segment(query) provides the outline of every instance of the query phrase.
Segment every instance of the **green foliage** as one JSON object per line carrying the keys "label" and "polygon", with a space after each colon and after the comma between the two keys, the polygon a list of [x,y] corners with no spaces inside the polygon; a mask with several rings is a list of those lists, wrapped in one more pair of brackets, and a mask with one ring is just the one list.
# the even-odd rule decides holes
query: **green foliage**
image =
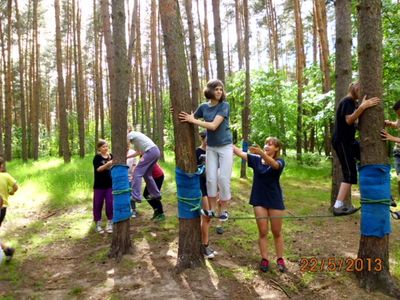
{"label": "green foliage", "polygon": [[388,0],[384,0],[382,8],[383,18],[382,17],[383,25],[383,56],[384,62],[383,66],[384,90],[385,110],[393,121],[396,117],[396,116],[392,108],[393,104],[400,99],[400,66],[399,62],[400,52],[400,6]]}
{"label": "green foliage", "polygon": [[321,156],[316,153],[305,152],[307,153],[303,153],[302,159],[302,163],[308,166],[317,166],[320,164],[321,160]]}
{"label": "green foliage", "polygon": [[[250,105],[251,115],[251,126],[250,141],[258,144],[262,144],[267,136],[276,136],[285,142],[286,140],[290,145],[294,145],[295,132],[296,100],[296,89],[290,82],[286,81],[283,73],[279,72],[275,73],[274,71],[267,72],[260,70],[251,72],[251,101]],[[242,111],[244,102],[245,84],[245,72],[238,72],[228,79],[226,90],[228,91],[228,100],[231,106],[231,124],[232,130],[237,132],[241,137]]]}

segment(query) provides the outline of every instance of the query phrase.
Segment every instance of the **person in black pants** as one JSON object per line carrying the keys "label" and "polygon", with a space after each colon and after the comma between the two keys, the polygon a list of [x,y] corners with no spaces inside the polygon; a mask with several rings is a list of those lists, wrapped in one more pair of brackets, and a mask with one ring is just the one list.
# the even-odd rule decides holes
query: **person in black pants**
{"label": "person in black pants", "polygon": [[355,213],[358,209],[352,206],[347,207],[343,204],[345,200],[351,192],[351,185],[357,183],[357,175],[356,160],[360,160],[360,153],[359,142],[355,139],[356,127],[356,123],[358,119],[366,109],[376,106],[380,103],[380,99],[377,97],[367,99],[365,94],[361,103],[357,108],[357,100],[360,99],[360,82],[350,84],[347,95],[341,100],[336,111],[335,126],[332,141],[332,145],[337,155],[341,165],[343,174],[343,180],[341,183],[339,190],[333,209],[333,215],[338,216],[347,215]]}

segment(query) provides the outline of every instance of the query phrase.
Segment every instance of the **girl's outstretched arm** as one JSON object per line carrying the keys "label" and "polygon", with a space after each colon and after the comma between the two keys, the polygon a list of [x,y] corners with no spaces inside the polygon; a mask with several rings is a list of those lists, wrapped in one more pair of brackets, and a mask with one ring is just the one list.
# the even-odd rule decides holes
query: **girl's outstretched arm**
{"label": "girl's outstretched arm", "polygon": [[238,156],[247,161],[247,153],[242,151],[242,150],[237,147],[238,146],[233,145],[233,150],[234,154]]}
{"label": "girl's outstretched arm", "polygon": [[182,122],[186,122],[194,124],[202,127],[207,129],[208,130],[215,131],[220,125],[223,121],[224,117],[220,115],[215,116],[215,117],[212,122],[208,122],[199,120],[195,118],[193,112],[191,114],[184,112],[180,112],[179,115],[179,120]]}

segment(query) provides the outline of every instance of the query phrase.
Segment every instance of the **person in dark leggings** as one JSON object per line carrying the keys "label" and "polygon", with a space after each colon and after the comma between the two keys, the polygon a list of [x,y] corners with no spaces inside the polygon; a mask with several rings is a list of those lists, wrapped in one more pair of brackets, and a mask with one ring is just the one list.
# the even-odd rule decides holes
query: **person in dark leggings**
{"label": "person in dark leggings", "polygon": [[356,127],[356,122],[365,110],[380,104],[380,99],[376,97],[368,99],[364,96],[358,108],[356,100],[360,99],[360,82],[350,84],[347,95],[340,101],[336,112],[335,127],[332,140],[332,145],[337,155],[341,165],[343,174],[343,180],[340,185],[339,191],[333,208],[333,215],[338,216],[347,215],[355,213],[358,209],[352,206],[346,207],[344,202],[350,193],[352,184],[357,184],[357,175],[356,160],[360,160],[360,153],[359,142],[355,139]]}
{"label": "person in dark leggings", "polygon": [[[161,201],[161,197],[155,198],[151,198],[146,184],[143,194],[143,196],[154,210],[152,220],[156,222],[163,221],[165,220],[165,216],[162,203]],[[164,173],[162,169],[158,163],[156,163],[153,168],[152,175],[158,189],[161,191],[162,186],[164,179]]]}

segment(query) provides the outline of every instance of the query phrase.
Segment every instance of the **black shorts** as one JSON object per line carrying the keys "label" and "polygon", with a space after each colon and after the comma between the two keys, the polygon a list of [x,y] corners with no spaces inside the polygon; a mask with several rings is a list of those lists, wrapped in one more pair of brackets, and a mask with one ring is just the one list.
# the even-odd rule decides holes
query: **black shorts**
{"label": "black shorts", "polygon": [[202,195],[202,197],[206,197],[208,196],[206,182],[206,177],[205,170],[200,176],[200,187]]}
{"label": "black shorts", "polygon": [[360,159],[360,150],[359,143],[356,141],[352,143],[334,142],[333,141],[332,145],[337,155],[341,165],[343,176],[343,182],[351,184],[357,184],[357,168],[356,164]]}

